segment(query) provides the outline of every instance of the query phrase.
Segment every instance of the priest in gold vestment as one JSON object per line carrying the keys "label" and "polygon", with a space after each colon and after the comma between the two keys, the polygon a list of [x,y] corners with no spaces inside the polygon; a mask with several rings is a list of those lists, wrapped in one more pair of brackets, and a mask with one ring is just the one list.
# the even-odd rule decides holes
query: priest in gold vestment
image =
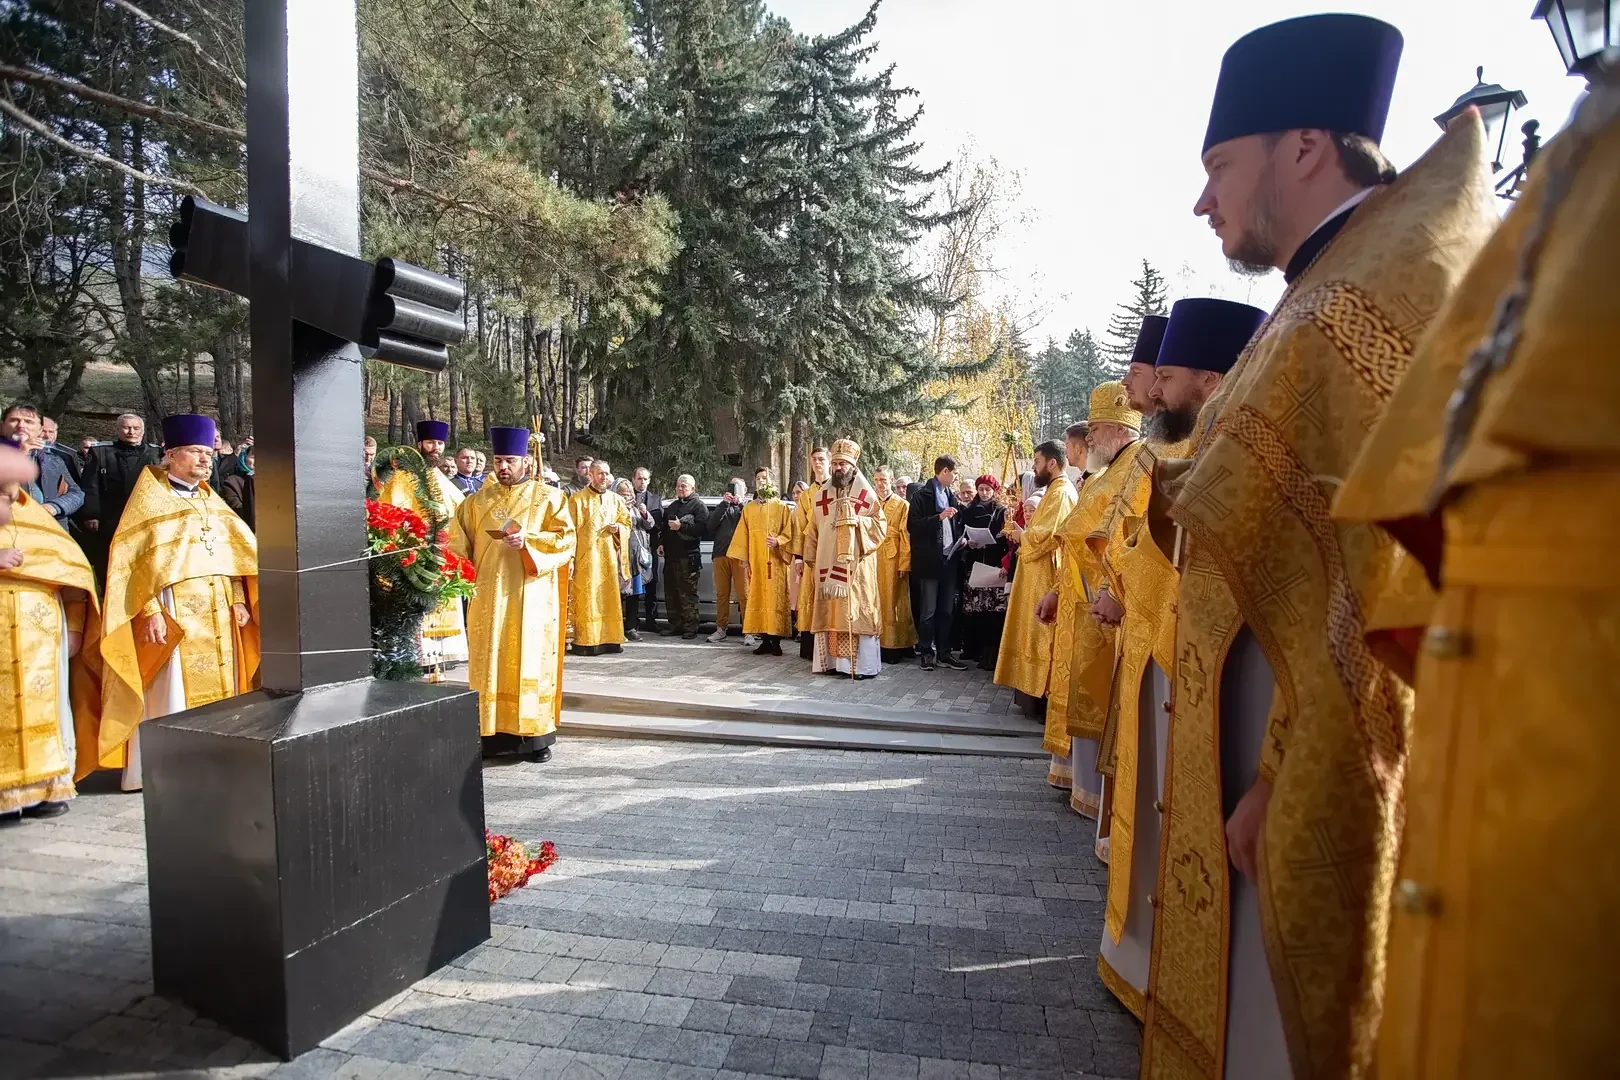
{"label": "priest in gold vestment", "polygon": [[1164,793],[1164,759],[1169,737],[1169,671],[1173,670],[1177,573],[1147,527],[1156,462],[1186,457],[1197,412],[1235,361],[1266,314],[1258,309],[1221,299],[1178,300],[1169,318],[1149,316],[1144,322],[1125,381],[1133,402],[1141,399],[1150,414],[1130,463],[1130,475],[1115,479],[1119,492],[1087,540],[1103,577],[1089,615],[1101,625],[1116,627],[1119,656],[1112,689],[1113,703],[1101,742],[1110,791],[1105,927],[1096,963],[1104,983],[1138,1019],[1144,1018],[1152,943]]}
{"label": "priest in gold vestment", "polygon": [[805,590],[815,589],[813,672],[853,675],[857,679],[872,678],[881,672],[879,637],[882,623],[878,581],[878,554],[887,532],[887,519],[879,505],[876,493],[858,469],[859,444],[843,438],[833,444],[828,483],[812,508],[805,538],[806,564],[814,566],[814,576],[806,576]]}
{"label": "priest in gold vestment", "polygon": [[201,706],[252,690],[259,667],[258,560],[255,534],[208,484],[216,431],[213,419],[181,414],[162,420],[166,462],[142,471],[109,546],[109,571],[104,602],[99,662],[102,669],[102,707],[95,739],[81,727],[77,756],[80,777],[98,767],[123,767],[122,786],[127,792],[141,789],[139,722]]}
{"label": "priest in gold vestment", "polygon": [[571,598],[570,614],[573,631],[573,652],[579,656],[621,652],[625,636],[620,584],[628,579],[631,518],[622,496],[609,489],[612,478],[609,463],[597,458],[589,465],[588,485],[569,497],[569,515],[575,526],[576,550],[569,574]]}
{"label": "priest in gold vestment", "polygon": [[[421,663],[427,668],[437,668],[444,664],[468,660],[468,648],[462,603],[458,598],[447,600],[423,619],[420,642]],[[424,420],[416,423],[417,447],[428,464],[428,479],[435,489],[440,512],[448,519],[452,547],[459,546],[457,508],[465,496],[437,465],[442,461],[450,426],[442,421]],[[389,492],[406,500],[399,503],[420,513],[422,509],[415,494],[396,483]]]}
{"label": "priest in gold vestment", "polygon": [[1037,617],[1037,605],[1057,584],[1061,567],[1059,529],[1077,502],[1076,486],[1063,474],[1066,458],[1064,446],[1053,440],[1036,447],[1034,455],[1034,482],[1045,492],[1027,528],[1021,530],[1009,521],[1002,532],[1008,541],[1016,546],[1017,560],[993,682],[1010,687],[1032,701],[1041,701],[1047,696],[1052,665],[1053,626]]}
{"label": "priest in gold vestment", "polygon": [[726,555],[744,565],[743,589],[747,599],[743,612],[744,633],[761,638],[754,655],[782,655],[780,640],[794,634],[792,614],[789,604],[789,571],[793,562],[792,541],[794,506],[780,498],[769,469],[756,470],[754,496],[743,508]]}
{"label": "priest in gold vestment", "polygon": [[1163,462],[1158,471],[1181,534],[1176,663],[1164,842],[1143,1057],[1144,1076],[1360,1076],[1370,1070],[1381,1007],[1388,896],[1393,880],[1409,695],[1397,675],[1364,643],[1368,603],[1402,568],[1394,545],[1376,529],[1333,523],[1329,501],[1409,363],[1419,333],[1438,312],[1495,220],[1479,118],[1472,110],[1398,180],[1378,149],[1402,40],[1394,27],[1362,16],[1329,15],[1287,20],[1241,38],[1224,58],[1202,158],[1209,178],[1194,210],[1209,217],[1228,258],[1242,266],[1283,268],[1288,290],[1199,416],[1191,464]]}
{"label": "priest in gold vestment", "polygon": [[797,497],[794,519],[793,550],[795,560],[792,570],[794,579],[790,587],[796,606],[796,625],[800,636],[801,658],[811,660],[813,647],[811,630],[814,619],[815,594],[814,581],[814,549],[807,547],[806,540],[812,513],[829,476],[830,454],[826,448],[816,447],[811,456],[811,481],[808,488]]}
{"label": "priest in gold vestment", "polygon": [[908,526],[909,502],[893,490],[893,472],[885,465],[873,471],[872,483],[887,522],[885,539],[878,553],[878,580],[882,627],[880,638],[881,653],[885,662],[897,662],[914,657],[918,637],[913,618],[909,582],[911,563],[911,544]]}
{"label": "priest in gold vestment", "polygon": [[464,500],[458,511],[467,548],[458,552],[477,566],[476,591],[469,607],[469,686],[479,693],[480,728],[486,755],[522,755],[540,763],[551,758],[560,713],[567,602],[566,569],[575,553],[575,531],[565,494],[530,475],[529,432],[524,428],[493,427],[490,433],[496,480]]}
{"label": "priest in gold vestment", "polygon": [[[1097,779],[1097,749],[1105,724],[1114,659],[1114,631],[1089,618],[1090,603],[1103,582],[1100,565],[1086,542],[1118,495],[1121,478],[1133,475],[1129,464],[1138,444],[1141,416],[1121,382],[1105,382],[1093,388],[1081,448],[1085,456],[1076,461],[1066,445],[1071,464],[1083,468],[1087,475],[1072,509],[1059,526],[1057,534],[1062,568],[1052,589],[1037,603],[1037,618],[1052,625],[1052,655],[1043,747],[1051,756],[1048,783],[1071,792],[1071,806],[1086,817],[1099,817],[1101,786]],[[1078,793],[1073,792],[1075,755],[1082,770]],[[1071,749],[1071,736],[1084,744],[1077,750]],[[1070,446],[1076,441],[1072,430],[1067,434]]]}
{"label": "priest in gold vestment", "polygon": [[1610,855],[1620,843],[1613,793],[1620,743],[1615,703],[1620,697],[1620,574],[1620,372],[1613,359],[1620,328],[1614,288],[1620,273],[1620,76],[1599,73],[1569,127],[1536,157],[1528,188],[1474,264],[1424,343],[1346,482],[1333,509],[1341,520],[1382,523],[1427,572],[1418,590],[1388,589],[1371,607],[1368,635],[1373,647],[1415,657],[1415,696],[1402,854],[1394,896],[1385,1005],[1378,1049],[1379,1080],[1506,1080],[1511,1077],[1593,1077],[1613,1074],[1620,1049],[1617,1024],[1620,885]]}
{"label": "priest in gold vestment", "polygon": [[74,796],[76,715],[93,734],[100,709],[99,682],[87,668],[85,649],[96,650],[99,631],[95,579],[86,556],[53,516],[16,484],[0,488],[0,502],[10,508],[10,523],[0,527],[0,655],[4,656],[5,677],[0,683],[0,822],[21,817],[50,817],[66,812]]}

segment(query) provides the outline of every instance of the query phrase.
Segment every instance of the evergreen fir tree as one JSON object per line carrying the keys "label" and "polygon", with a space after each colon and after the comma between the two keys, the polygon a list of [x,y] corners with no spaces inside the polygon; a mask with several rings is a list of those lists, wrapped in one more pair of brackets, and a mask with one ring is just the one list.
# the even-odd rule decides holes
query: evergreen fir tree
{"label": "evergreen fir tree", "polygon": [[1146,315],[1167,315],[1167,286],[1164,278],[1145,258],[1142,262],[1142,276],[1131,283],[1135,293],[1131,300],[1120,304],[1110,318],[1103,352],[1109,362],[1109,378],[1122,378],[1133,351],[1136,339]]}
{"label": "evergreen fir tree", "polygon": [[891,69],[871,75],[864,71],[876,47],[867,41],[876,24],[876,4],[859,23],[836,35],[797,39],[761,117],[759,139],[766,152],[755,165],[765,255],[755,280],[765,351],[784,390],[777,407],[792,422],[795,468],[812,433],[836,422],[840,432],[868,438],[915,423],[936,412],[942,402],[928,396],[926,385],[951,374],[969,374],[995,362],[993,356],[952,366],[937,357],[920,330],[918,318],[945,302],[933,292],[929,278],[907,266],[906,252],[925,231],[951,219],[930,211],[926,189],[944,170],[926,171],[914,163],[921,147],[913,138],[922,109],[905,110],[914,90],[894,86]]}

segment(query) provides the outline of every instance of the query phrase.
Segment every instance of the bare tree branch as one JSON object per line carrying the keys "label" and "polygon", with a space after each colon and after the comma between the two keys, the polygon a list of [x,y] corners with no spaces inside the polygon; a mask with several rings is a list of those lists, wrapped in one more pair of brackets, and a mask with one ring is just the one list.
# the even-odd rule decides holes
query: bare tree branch
{"label": "bare tree branch", "polygon": [[247,136],[244,131],[215,124],[94,88],[72,79],[0,63],[0,78],[38,87],[58,90],[84,100],[108,106],[130,114],[146,117],[176,128],[244,143]]}
{"label": "bare tree branch", "polygon": [[208,65],[231,80],[243,91],[247,89],[245,81],[207,52],[200,42],[184,32],[168,25],[126,0],[109,0],[114,6],[124,9],[136,17],[188,46]]}
{"label": "bare tree branch", "polygon": [[203,196],[204,192],[187,181],[137,170],[113,158],[92,149],[80,146],[64,138],[5,98],[0,98],[0,111],[11,117],[20,124],[71,153],[90,161],[113,168],[135,179],[146,183]]}

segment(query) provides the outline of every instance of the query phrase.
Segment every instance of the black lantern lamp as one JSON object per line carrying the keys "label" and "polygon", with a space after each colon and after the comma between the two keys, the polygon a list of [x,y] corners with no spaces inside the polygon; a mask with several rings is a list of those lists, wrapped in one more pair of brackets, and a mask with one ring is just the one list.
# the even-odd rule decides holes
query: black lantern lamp
{"label": "black lantern lamp", "polygon": [[1569,73],[1589,78],[1595,73],[1620,63],[1620,0],[1538,0],[1532,18],[1545,21]]}
{"label": "black lantern lamp", "polygon": [[1503,167],[1503,154],[1510,116],[1514,109],[1522,109],[1528,101],[1523,91],[1505,89],[1496,83],[1488,84],[1483,81],[1483,66],[1476,69],[1477,84],[1458,98],[1450,108],[1434,119],[1443,131],[1449,127],[1449,123],[1471,106],[1477,108],[1484,125],[1487,144],[1495,143],[1492,172],[1500,172]]}

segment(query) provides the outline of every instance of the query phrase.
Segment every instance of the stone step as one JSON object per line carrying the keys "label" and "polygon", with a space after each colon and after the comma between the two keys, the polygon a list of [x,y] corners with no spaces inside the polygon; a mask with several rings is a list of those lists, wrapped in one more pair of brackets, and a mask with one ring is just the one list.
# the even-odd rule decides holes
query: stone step
{"label": "stone step", "polygon": [[679,690],[657,685],[627,690],[626,681],[565,675],[562,708],[601,713],[640,715],[654,709],[659,716],[689,719],[732,720],[796,725],[845,726],[899,732],[908,731],[1007,738],[1040,737],[1042,725],[1019,714],[992,714],[947,710],[899,709],[826,699],[797,696]]}
{"label": "stone step", "polygon": [[662,739],[835,749],[1030,758],[1046,757],[1040,733],[1015,736],[857,726],[847,723],[796,722],[777,717],[767,720],[648,714],[646,701],[633,713],[564,707],[561,723],[561,734],[644,739]]}

